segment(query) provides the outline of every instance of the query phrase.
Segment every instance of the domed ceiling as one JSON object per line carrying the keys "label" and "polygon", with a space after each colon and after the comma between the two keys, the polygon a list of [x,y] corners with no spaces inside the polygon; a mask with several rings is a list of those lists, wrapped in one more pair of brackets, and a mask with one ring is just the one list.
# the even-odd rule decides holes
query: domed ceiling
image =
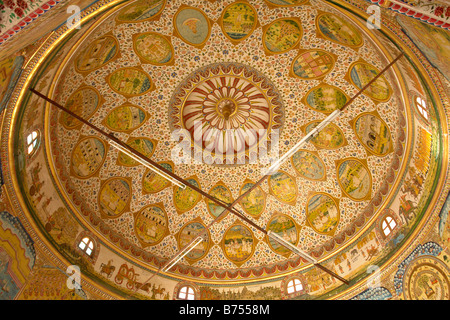
{"label": "domed ceiling", "polygon": [[[437,190],[442,188],[446,165],[431,155],[439,153],[442,127],[437,127],[429,119],[419,118],[413,106],[412,88],[429,103],[432,121],[437,118],[430,94],[422,85],[408,59],[404,57],[364,90],[354,101],[350,100],[403,51],[380,32],[369,29],[364,21],[343,8],[320,1],[191,1],[139,0],[111,5],[107,9],[94,6],[95,20],[88,20],[75,35],[48,48],[44,76],[37,71],[29,84],[69,110],[122,141],[189,183],[233,208],[252,222],[248,222],[189,187],[180,188],[109,144],[106,137],[35,95],[25,94],[22,129],[42,120],[39,162],[27,157],[21,188],[36,225],[58,252],[81,264],[77,244],[84,235],[96,240],[95,255],[88,259],[87,273],[112,291],[155,298],[155,294],[139,287],[149,278],[172,293],[180,283],[190,283],[201,292],[214,291],[214,286],[259,286],[263,283],[276,287],[296,275],[307,285],[309,292],[336,294],[349,289],[342,282],[269,238],[261,229],[274,232],[313,257],[331,271],[354,283],[366,275],[366,268],[388,261],[414,232],[428,205],[437,201],[427,184]],[[243,194],[262,179],[271,162],[288,151],[332,112],[342,107],[351,102],[342,114],[280,166],[278,170],[241,198]],[[164,265],[205,229],[206,238],[168,271],[160,271]],[[397,223],[395,237],[383,237],[381,222],[389,214]],[[122,271],[131,269],[140,276],[131,280],[120,276]],[[44,117],[34,113],[28,106],[45,109]],[[408,205],[418,209],[412,213]]]}

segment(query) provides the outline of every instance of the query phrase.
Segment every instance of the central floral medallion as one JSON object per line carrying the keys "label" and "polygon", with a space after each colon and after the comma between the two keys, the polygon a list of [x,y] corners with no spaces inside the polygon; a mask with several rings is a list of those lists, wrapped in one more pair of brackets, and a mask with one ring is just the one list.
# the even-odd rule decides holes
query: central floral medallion
{"label": "central floral medallion", "polygon": [[279,134],[283,121],[283,108],[280,96],[273,83],[256,70],[246,65],[235,63],[220,63],[204,67],[188,76],[175,91],[170,104],[169,112],[172,130],[185,129],[191,140],[192,154],[198,160],[200,151],[202,161],[210,164],[233,165],[244,164],[257,159],[258,155],[267,153],[274,136]]}

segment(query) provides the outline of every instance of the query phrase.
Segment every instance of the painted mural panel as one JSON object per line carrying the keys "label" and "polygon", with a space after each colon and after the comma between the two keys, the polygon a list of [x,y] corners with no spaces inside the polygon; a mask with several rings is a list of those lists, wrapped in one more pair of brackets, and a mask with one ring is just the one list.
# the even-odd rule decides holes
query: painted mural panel
{"label": "painted mural panel", "polygon": [[196,46],[201,46],[205,44],[208,39],[210,35],[211,29],[210,23],[206,15],[200,10],[195,8],[189,7],[184,6],[177,12],[174,18],[174,24],[175,30],[182,40],[189,44]]}
{"label": "painted mural panel", "polygon": [[0,114],[6,106],[18,80],[22,70],[21,68],[24,62],[24,58],[21,56],[16,57],[10,57],[5,59],[0,62]]}
{"label": "painted mural panel", "polygon": [[306,150],[298,150],[291,158],[291,162],[298,174],[304,178],[311,180],[324,180],[326,177],[326,168],[324,162],[319,157],[316,153]]}
{"label": "painted mural panel", "polygon": [[155,245],[161,241],[162,241],[168,232],[168,220],[167,215],[162,204],[155,204],[144,207],[142,210],[135,214],[135,224],[134,228],[137,236],[143,246]]}
{"label": "painted mural panel", "polygon": [[327,39],[345,45],[354,47],[358,47],[363,44],[363,40],[362,36],[353,25],[346,20],[331,13],[321,13],[317,18],[316,22],[318,31]]}
{"label": "painted mural panel", "polygon": [[[359,89],[364,88],[379,72],[375,67],[369,64],[362,62],[355,62],[350,68],[350,82],[355,85]],[[376,101],[384,102],[389,100],[392,94],[392,90],[384,75],[383,75],[378,78],[364,90],[363,94],[371,98]]]}
{"label": "painted mural panel", "polygon": [[[87,121],[96,111],[103,102],[103,100],[98,92],[95,88],[87,86],[82,86],[73,93],[67,100],[64,107]],[[65,112],[61,111],[60,120],[64,127],[68,129],[73,129],[78,127],[82,125],[81,122]]]}
{"label": "painted mural panel", "polygon": [[129,68],[122,68],[115,71],[106,78],[107,82],[112,89],[118,93],[129,97],[142,95],[149,91],[153,89],[153,83],[149,75],[141,69],[131,67]]}
{"label": "painted mural panel", "polygon": [[337,176],[339,184],[344,193],[354,200],[359,201],[367,199],[370,199],[371,190],[372,186],[372,178],[369,170],[367,166],[363,161],[353,158],[349,159],[339,160],[336,165],[337,169]]}
{"label": "painted mural panel", "polygon": [[[201,196],[198,192],[191,188],[187,187],[183,189],[175,185],[173,193],[173,198],[174,204],[178,213],[182,213],[190,210],[195,207],[196,204],[201,200]],[[199,179],[194,176],[186,179],[187,182],[200,189]]]}
{"label": "painted mural panel", "polygon": [[117,56],[119,52],[119,44],[115,37],[111,35],[105,35],[95,40],[86,48],[79,54],[75,61],[75,68],[78,72],[83,73],[90,72],[99,68],[109,62]]}
{"label": "painted mural panel", "polygon": [[132,131],[137,128],[141,126],[147,119],[147,115],[144,110],[139,107],[129,104],[125,104],[114,109],[109,112],[104,121],[105,125],[112,130],[122,132],[127,132]]}
{"label": "painted mural panel", "polygon": [[[221,201],[225,203],[230,204],[234,201],[233,200],[231,192],[227,187],[226,185],[221,182],[220,182],[213,186],[209,192],[209,196],[210,195]],[[209,211],[212,216],[217,217],[225,211],[225,208],[216,204],[216,203],[208,199],[205,199],[207,206],[208,211]]]}
{"label": "painted mural panel", "polygon": [[222,244],[222,248],[227,258],[238,266],[239,266],[246,262],[252,255],[256,244],[253,234],[250,229],[245,226],[241,224],[235,224],[228,229],[225,233],[223,237]]}
{"label": "painted mural panel", "polygon": [[[264,212],[266,205],[266,195],[260,186],[257,186],[247,194],[241,199],[240,203],[245,212],[254,217],[257,218]],[[241,195],[245,193],[253,187],[255,183],[249,180],[245,180],[243,186],[241,187],[240,194]]]}
{"label": "painted mural panel", "polygon": [[291,74],[302,79],[310,80],[324,77],[326,75],[334,69],[335,60],[333,56],[327,52],[320,50],[309,50],[302,53],[295,58],[292,64]]}
{"label": "painted mural panel", "polygon": [[[275,233],[282,238],[293,245],[297,245],[298,239],[298,234],[299,230],[293,218],[283,214],[277,214],[272,217],[268,223],[267,229]],[[292,252],[288,249],[280,244],[276,241],[268,237],[268,242],[271,249],[275,252],[281,255],[286,256],[290,255]]]}
{"label": "painted mural panel", "polygon": [[276,54],[286,52],[298,45],[302,37],[303,33],[300,21],[296,19],[292,18],[282,18],[274,21],[267,26],[264,27],[263,40],[263,44],[265,48],[269,53]]}
{"label": "painted mural panel", "polygon": [[295,204],[297,197],[298,190],[295,178],[292,177],[287,173],[283,171],[279,171],[271,175],[270,175],[268,180],[270,193],[276,197],[280,201],[291,205]]}
{"label": "painted mural panel", "polygon": [[101,140],[95,137],[87,137],[81,139],[74,148],[72,152],[71,163],[71,173],[80,178],[87,178],[91,176],[97,172],[100,168],[104,161],[106,157],[106,148],[105,143]]}
{"label": "painted mural panel", "polygon": [[36,252],[31,238],[24,228],[19,219],[13,216],[8,211],[1,211],[0,214],[0,300],[14,300],[23,286],[25,285],[31,271],[35,265],[36,257]]}
{"label": "painted mural panel", "polygon": [[[346,140],[343,133],[339,127],[333,123],[330,123],[323,129],[319,132],[319,134],[310,140],[312,144],[314,144],[317,148],[322,149],[328,149],[330,150],[339,148],[347,144]],[[304,128],[305,133],[308,133],[316,127],[321,121],[317,120],[318,121],[313,121],[307,124]]]}
{"label": "painted mural panel", "polygon": [[129,203],[131,196],[131,185],[126,179],[122,178],[113,178],[106,181],[102,186],[98,195],[98,199],[100,210],[104,217],[111,218],[115,218],[119,216],[125,209]]}
{"label": "painted mural panel", "polygon": [[138,22],[151,19],[155,17],[163,11],[166,1],[167,0],[141,0],[133,3],[127,6],[120,11],[115,19],[119,22]]}
{"label": "painted mural panel", "polygon": [[[416,19],[415,19],[399,15],[396,18],[402,29],[421,51],[430,62],[434,66],[450,81],[450,35],[448,31],[439,27],[435,27],[427,23],[423,23]],[[449,14],[449,10],[447,10],[447,17]]]}
{"label": "painted mural panel", "polygon": [[[155,140],[144,138],[132,138],[127,143],[129,146],[145,156],[149,158],[151,157],[155,150],[157,142]],[[131,167],[140,164],[138,162],[122,152],[120,151],[116,162],[120,165]]]}
{"label": "painted mural panel", "polygon": [[383,156],[392,151],[392,143],[391,134],[388,127],[385,122],[381,119],[377,113],[363,113],[354,120],[350,122],[355,132],[358,139],[366,149],[369,152],[374,155]]}
{"label": "painted mural panel", "polygon": [[146,32],[148,33],[134,34],[133,37],[133,46],[134,50],[141,59],[143,63],[148,63],[156,65],[160,65],[169,64],[173,61],[174,57],[174,49],[171,43],[169,38],[161,34],[153,32]]}
{"label": "painted mural panel", "polygon": [[[147,169],[143,177],[142,183],[143,193],[157,193],[169,186],[172,183],[160,175],[149,169]],[[174,165],[172,162],[160,162],[158,164],[167,170],[173,173]]]}
{"label": "painted mural panel", "polygon": [[[202,222],[198,221],[193,221],[184,225],[180,231],[177,237],[178,242],[178,246],[180,250],[186,246],[201,233],[205,231],[205,226]],[[204,240],[195,246],[185,257],[185,259],[191,262],[197,261],[203,258],[206,254],[209,248],[209,243],[210,239],[208,231],[204,236],[203,235]]]}
{"label": "painted mural panel", "polygon": [[221,19],[222,29],[225,35],[232,41],[241,41],[248,37],[252,33],[255,28],[257,24],[257,14],[254,8],[249,4],[245,2],[239,1],[231,4],[224,9]]}
{"label": "painted mural panel", "polygon": [[339,222],[340,216],[338,206],[336,200],[329,195],[325,193],[317,193],[312,196],[308,199],[306,211],[307,219],[309,225],[317,232],[321,234],[333,234]]}
{"label": "painted mural panel", "polygon": [[340,89],[336,87],[325,84],[316,87],[312,89],[308,92],[303,100],[308,106],[317,111],[323,113],[328,114],[332,112],[337,109],[340,109],[347,103],[348,99],[347,95]]}

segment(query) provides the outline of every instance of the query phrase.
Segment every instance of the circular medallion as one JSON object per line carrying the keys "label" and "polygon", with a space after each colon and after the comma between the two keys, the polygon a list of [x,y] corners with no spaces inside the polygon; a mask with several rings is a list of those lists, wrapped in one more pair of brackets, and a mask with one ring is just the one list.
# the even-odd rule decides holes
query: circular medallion
{"label": "circular medallion", "polygon": [[265,29],[263,36],[263,44],[265,48],[269,53],[274,54],[279,54],[288,51],[297,45],[300,41],[303,33],[300,21],[292,18],[286,19],[287,18],[282,18],[274,21],[268,25]]}
{"label": "circular medallion", "polygon": [[[83,86],[70,95],[65,104],[65,108],[86,120],[88,120],[96,111],[102,103],[103,100],[97,90],[91,87]],[[60,121],[66,129],[73,129],[78,127],[82,125],[81,122],[65,112],[61,111]]]}
{"label": "circular medallion", "polygon": [[360,47],[363,43],[363,39],[361,35],[353,25],[342,18],[330,13],[321,13],[317,18],[317,24],[318,30],[325,38],[330,40],[334,42],[353,47]]}
{"label": "circular medallion", "polygon": [[[179,233],[177,237],[178,246],[180,250],[187,246],[196,236],[205,230],[205,225],[198,221],[193,221],[183,226]],[[201,259],[205,256],[209,248],[209,244],[210,238],[208,231],[203,237],[204,240],[195,246],[184,258],[192,263]]]}
{"label": "circular medallion", "polygon": [[151,19],[161,13],[164,8],[166,0],[139,0],[127,6],[120,11],[115,19],[120,23],[124,23],[139,22]]}
{"label": "circular medallion", "polygon": [[115,37],[110,35],[106,35],[99,38],[92,42],[87,48],[82,51],[76,59],[75,64],[75,69],[81,73],[90,72],[97,69],[101,67],[116,57],[119,51],[119,46],[118,42]]}
{"label": "circular medallion", "polygon": [[[221,164],[227,161],[233,165],[247,163],[251,152],[255,150],[261,141],[270,142],[270,131],[282,127],[282,106],[280,96],[272,83],[254,69],[244,65],[235,63],[211,64],[190,75],[176,90],[171,101],[170,111],[173,129],[181,128],[187,130],[195,147],[195,151],[201,150],[203,154],[210,156],[212,160],[204,162]],[[207,160],[205,155],[202,159]]]}
{"label": "circular medallion", "polygon": [[224,253],[227,258],[238,266],[239,266],[246,262],[252,255],[254,251],[255,247],[255,240],[253,234],[249,228],[241,224],[235,224],[228,229],[225,233],[222,240],[222,244]]}
{"label": "circular medallion", "polygon": [[352,158],[339,161],[337,168],[337,178],[343,192],[347,195],[352,199],[356,201],[362,201],[360,200],[370,199],[370,195],[372,186],[372,178],[369,170],[365,164],[360,160]]}
{"label": "circular medallion", "polygon": [[110,129],[116,131],[123,132],[127,132],[132,131],[140,126],[144,123],[147,118],[147,114],[139,107],[129,104],[125,104],[114,109],[109,112],[104,121],[104,124]]}
{"label": "circular medallion", "polygon": [[334,234],[334,232],[339,222],[340,217],[339,210],[336,200],[329,195],[325,193],[317,193],[310,197],[307,203],[306,210],[307,222],[317,233],[330,235]]}
{"label": "circular medallion", "polygon": [[[288,242],[296,246],[298,241],[298,229],[294,219],[284,214],[277,214],[270,219],[267,229],[275,233],[282,238]],[[286,256],[290,255],[292,252],[288,249],[280,244],[276,241],[268,237],[267,237],[270,248],[275,252],[281,255]]]}
{"label": "circular medallion", "polygon": [[105,144],[102,140],[95,137],[87,137],[80,140],[73,150],[71,158],[71,173],[77,177],[85,179],[95,174],[100,168],[104,161],[106,157],[106,148]]}
{"label": "circular medallion", "polygon": [[379,156],[383,156],[389,153],[392,149],[392,140],[390,132],[388,127],[384,121],[376,114],[372,113],[364,113],[359,115],[355,120],[351,122],[354,130],[358,139],[368,152],[375,155]]}
{"label": "circular medallion", "polygon": [[133,45],[134,49],[137,54],[141,59],[143,63],[148,63],[156,65],[161,65],[168,64],[172,62],[174,58],[174,50],[169,38],[157,33],[150,32],[134,35],[133,36]]}
{"label": "circular medallion", "polygon": [[334,59],[332,55],[324,51],[320,50],[309,50],[302,53],[295,58],[292,64],[292,69],[291,71],[293,75],[302,79],[310,80],[324,77],[326,75],[333,69],[335,63]]}
{"label": "circular medallion", "polygon": [[257,24],[257,14],[255,10],[252,6],[247,3],[243,2],[237,2],[231,4],[224,9],[222,14],[221,21],[222,29],[226,37],[233,41],[241,41],[245,39],[251,35]]}
{"label": "circular medallion", "polygon": [[340,89],[336,87],[324,84],[319,86],[312,89],[308,92],[303,100],[307,105],[316,111],[328,114],[332,112],[337,109],[340,109],[347,103],[348,99],[345,93]]}
{"label": "circular medallion", "polygon": [[138,238],[143,246],[155,245],[161,241],[165,236],[168,232],[168,220],[166,212],[161,204],[155,204],[153,205],[149,205],[143,208],[142,210],[135,214],[135,232]]}
{"label": "circular medallion", "polygon": [[319,158],[317,154],[307,150],[299,150],[292,156],[291,161],[292,164],[299,175],[306,179],[313,180],[325,180],[326,176],[326,168],[324,162]]}
{"label": "circular medallion", "polygon": [[101,188],[98,197],[99,207],[103,217],[110,218],[115,218],[119,216],[124,210],[128,204],[131,198],[131,187],[130,183],[126,180],[122,178],[111,178],[104,183]]}
{"label": "circular medallion", "polygon": [[446,265],[444,264],[438,259],[432,256],[422,256],[412,261],[405,272],[403,283],[403,292],[406,300],[449,300],[450,285],[449,280],[449,271]]}
{"label": "circular medallion", "polygon": [[373,66],[369,64],[361,62],[357,62],[350,67],[350,81],[359,89],[365,88],[363,94],[371,98],[376,101],[385,102],[389,100],[392,94],[392,89],[383,74],[378,78],[366,88],[366,86],[374,77],[378,75],[379,71]]}

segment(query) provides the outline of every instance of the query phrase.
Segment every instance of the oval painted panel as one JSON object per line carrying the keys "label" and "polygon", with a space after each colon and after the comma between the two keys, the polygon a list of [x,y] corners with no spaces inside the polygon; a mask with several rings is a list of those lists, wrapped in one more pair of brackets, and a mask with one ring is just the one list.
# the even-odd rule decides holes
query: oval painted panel
{"label": "oval painted panel", "polygon": [[383,156],[390,152],[392,143],[391,139],[391,135],[389,129],[386,124],[382,119],[377,116],[373,114],[364,114],[359,116],[354,123],[354,130],[359,141],[372,153],[379,156]]}
{"label": "oval painted panel", "polygon": [[254,251],[255,241],[252,233],[250,229],[243,225],[238,224],[233,226],[228,229],[223,237],[223,250],[227,258],[239,266],[240,265],[250,258]]}
{"label": "oval painted panel", "polygon": [[[217,184],[209,191],[209,195],[210,195],[223,202],[230,204],[233,202],[231,191],[224,185],[222,184]],[[214,217],[217,217],[226,210],[224,207],[218,205],[212,201],[208,199],[205,199],[206,201],[207,206],[208,210]]]}
{"label": "oval painted panel", "polygon": [[137,22],[145,20],[150,19],[160,13],[161,13],[164,7],[166,0],[141,0],[133,3],[127,6],[120,11],[116,19],[120,22]]}
{"label": "oval painted panel", "polygon": [[[352,82],[357,88],[362,89],[379,73],[377,69],[373,66],[366,63],[358,62],[353,65],[350,70],[350,78]],[[375,100],[380,101],[388,101],[392,93],[392,90],[389,84],[383,75],[378,78],[366,88],[363,92],[363,94]]]}
{"label": "oval painted panel", "polygon": [[[283,214],[272,217],[268,223],[267,229],[275,233],[282,238],[293,245],[297,245],[298,239],[298,230],[296,224],[292,218]],[[270,246],[272,250],[281,255],[290,255],[291,251],[274,240],[268,236],[268,241]]]}
{"label": "oval painted panel", "polygon": [[297,6],[307,2],[307,0],[264,0],[269,4],[270,4],[274,6],[284,7]]}
{"label": "oval painted panel", "polygon": [[270,52],[276,54],[282,53],[287,51],[291,49],[297,45],[300,41],[303,33],[300,22],[296,20],[292,19],[277,19],[270,24],[265,31],[263,35],[263,43],[266,49]]}
{"label": "oval painted panel", "polygon": [[[319,134],[310,140],[317,148],[330,149],[330,150],[339,148],[345,144],[346,142],[343,132],[339,128],[338,126],[333,123],[330,123],[323,129],[319,132]],[[314,121],[308,124],[305,128],[305,132],[308,133],[318,125],[322,121]]]}
{"label": "oval painted panel", "polygon": [[[99,106],[101,102],[101,98],[98,92],[93,88],[88,87],[84,87],[75,91],[68,99],[65,104],[65,108],[86,120],[87,120],[95,113]],[[68,129],[72,129],[82,125],[82,123],[67,113],[66,112],[62,112],[60,120],[64,127]]]}
{"label": "oval painted panel", "polygon": [[347,97],[342,90],[333,86],[324,85],[315,88],[309,91],[306,96],[305,100],[308,105],[313,109],[319,112],[328,114],[332,112],[337,109],[341,109],[348,101]]}
{"label": "oval painted panel", "polygon": [[174,49],[168,38],[158,33],[149,32],[136,35],[133,35],[133,41],[134,49],[137,54],[144,62],[156,65],[161,65],[171,63],[174,57]]}
{"label": "oval painted panel", "polygon": [[177,32],[184,41],[189,44],[196,46],[200,46],[204,44],[208,39],[210,34],[211,28],[207,17],[201,10],[193,8],[182,8],[176,15],[174,19],[174,26]]}
{"label": "oval painted panel", "polygon": [[[184,190],[177,186],[174,189],[173,196],[174,204],[176,208],[179,213],[185,212],[194,208],[197,203],[201,198],[201,196],[198,192],[194,190],[187,186]],[[190,178],[185,180],[191,184],[200,189],[200,185],[197,180],[193,178]]]}
{"label": "oval painted panel", "polygon": [[124,132],[131,131],[137,128],[143,124],[147,117],[146,113],[140,108],[132,105],[124,105],[116,108],[110,111],[105,120],[105,125],[110,129],[115,131]]}
{"label": "oval painted panel", "polygon": [[294,60],[292,64],[292,73],[296,76],[300,78],[309,80],[318,78],[322,77],[326,75],[333,69],[335,62],[333,57],[328,53],[324,51],[318,50],[309,50],[298,55]]}
{"label": "oval painted panel", "polygon": [[225,8],[222,17],[222,28],[225,35],[230,39],[235,41],[239,41],[244,39],[248,37],[254,30],[256,26],[257,22],[257,14],[254,8],[250,5],[246,3],[241,2],[237,2],[230,5]]}
{"label": "oval painted panel", "polygon": [[[145,173],[142,182],[143,192],[148,193],[155,193],[159,192],[169,186],[170,186],[171,182],[160,175],[149,169]],[[166,162],[160,162],[159,164],[167,170],[173,173],[173,164]]]}
{"label": "oval painted panel", "polygon": [[331,40],[348,46],[353,46],[357,47],[363,44],[363,39],[361,35],[353,25],[345,20],[333,14],[329,13],[324,13],[319,16],[317,20],[317,26],[319,30],[322,35]]}
{"label": "oval painted panel", "polygon": [[323,234],[332,234],[336,228],[339,222],[340,216],[339,212],[338,207],[333,198],[326,194],[321,193],[314,195],[308,200],[306,209],[306,213],[307,219],[311,227],[317,232]]}
{"label": "oval painted panel", "polygon": [[[266,196],[264,192],[261,187],[257,186],[241,199],[240,203],[246,213],[256,218],[260,216],[265,209],[266,205]],[[240,195],[246,193],[255,183],[248,181],[245,182],[240,191]]]}
{"label": "oval painted panel", "polygon": [[[180,250],[186,246],[199,234],[205,230],[205,226],[202,223],[194,221],[183,226],[179,234],[178,239],[178,245]],[[199,260],[205,256],[207,252],[209,245],[209,234],[206,240],[204,235],[204,240],[195,246],[184,258],[195,261]]]}
{"label": "oval painted panel", "polygon": [[117,70],[111,74],[107,77],[107,81],[110,87],[115,91],[120,94],[127,96],[137,96],[141,95],[145,93],[151,89],[153,85],[152,81],[149,75],[143,71],[139,69],[135,68],[122,68]]}
{"label": "oval painted panel", "polygon": [[[155,142],[149,139],[143,138],[136,138],[126,143],[131,147],[145,156],[150,158],[153,153],[156,146]],[[118,158],[118,162],[120,165],[127,166],[132,167],[130,166],[135,166],[139,164],[138,162],[122,152],[119,152]]]}
{"label": "oval painted panel", "polygon": [[292,164],[297,172],[304,178],[312,180],[324,180],[326,176],[326,170],[324,162],[315,154],[306,150],[299,150],[292,156],[291,160]]}
{"label": "oval painted panel", "polygon": [[135,231],[136,235],[141,242],[144,246],[153,245],[157,244],[164,238],[168,231],[168,220],[167,215],[165,211],[161,206],[155,205],[150,205],[143,208],[140,212],[135,215]]}
{"label": "oval painted panel", "polygon": [[367,198],[371,191],[372,185],[372,179],[369,171],[365,165],[361,162],[355,159],[349,159],[340,163],[337,169],[337,178],[342,190],[351,198],[354,200],[362,200]]}
{"label": "oval painted panel", "polygon": [[72,172],[77,176],[81,178],[86,178],[94,174],[101,166],[106,156],[106,150],[103,141],[97,138],[93,137],[90,137],[80,140],[73,150],[71,158],[71,164]]}
{"label": "oval painted panel", "polygon": [[269,176],[268,183],[269,181],[269,188],[271,192],[276,198],[282,202],[289,204],[295,204],[297,196],[298,190],[297,185],[295,179],[291,177],[287,172],[279,171]]}
{"label": "oval painted panel", "polygon": [[114,36],[106,35],[99,38],[94,41],[86,48],[79,54],[75,61],[75,69],[79,72],[89,72],[99,68],[107,63],[117,55],[119,51],[119,46],[118,42]]}
{"label": "oval painted panel", "polygon": [[98,197],[99,204],[100,210],[105,216],[110,217],[116,217],[120,215],[123,211],[127,205],[131,197],[131,187],[129,183],[125,179],[119,178],[114,178],[105,182],[100,191]]}

